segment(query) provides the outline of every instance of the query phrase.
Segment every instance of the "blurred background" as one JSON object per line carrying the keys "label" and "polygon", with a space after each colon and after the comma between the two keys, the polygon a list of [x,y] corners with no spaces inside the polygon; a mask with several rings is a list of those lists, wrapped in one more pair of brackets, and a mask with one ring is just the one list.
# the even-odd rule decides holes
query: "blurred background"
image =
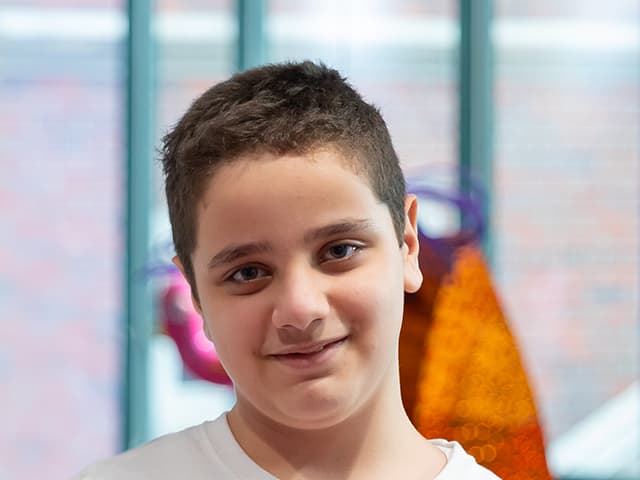
{"label": "blurred background", "polygon": [[[200,92],[236,71],[265,62],[310,58],[337,68],[384,114],[408,179],[416,183],[443,176],[450,185],[459,185],[458,169],[470,169],[484,191],[488,230],[483,244],[497,288],[533,386],[547,442],[547,456],[552,473],[559,478],[640,478],[639,307],[640,155],[640,0],[432,0],[306,1],[284,0],[135,0],[0,0],[0,413],[0,479],[66,478],[91,462],[158,435],[215,416],[234,402],[229,388],[197,380],[183,369],[174,344],[158,331],[158,293],[166,281],[162,268],[171,257],[169,230],[156,151],[160,138]],[[426,205],[422,212],[425,226],[443,234],[456,227],[450,212]]]}

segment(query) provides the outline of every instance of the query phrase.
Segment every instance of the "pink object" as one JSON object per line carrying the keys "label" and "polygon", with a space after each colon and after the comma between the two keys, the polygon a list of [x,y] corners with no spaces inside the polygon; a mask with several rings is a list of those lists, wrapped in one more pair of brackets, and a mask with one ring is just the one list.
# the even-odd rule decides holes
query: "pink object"
{"label": "pink object", "polygon": [[163,295],[161,312],[163,329],[175,342],[183,362],[190,372],[202,379],[218,384],[231,385],[231,381],[221,364],[214,346],[204,333],[202,319],[193,307],[190,287],[180,274],[175,274],[170,277],[170,283]]}

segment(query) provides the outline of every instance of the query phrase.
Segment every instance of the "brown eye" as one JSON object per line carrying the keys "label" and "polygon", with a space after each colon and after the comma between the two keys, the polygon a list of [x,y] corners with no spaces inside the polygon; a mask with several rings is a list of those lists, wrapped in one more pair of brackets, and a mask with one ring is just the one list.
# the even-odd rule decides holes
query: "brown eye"
{"label": "brown eye", "polygon": [[326,261],[337,260],[345,259],[350,257],[358,251],[360,247],[350,244],[342,243],[340,244],[335,244],[328,247],[322,259]]}
{"label": "brown eye", "polygon": [[229,278],[231,280],[238,283],[244,283],[254,281],[268,275],[267,271],[257,266],[246,266],[248,267],[243,267],[235,271]]}

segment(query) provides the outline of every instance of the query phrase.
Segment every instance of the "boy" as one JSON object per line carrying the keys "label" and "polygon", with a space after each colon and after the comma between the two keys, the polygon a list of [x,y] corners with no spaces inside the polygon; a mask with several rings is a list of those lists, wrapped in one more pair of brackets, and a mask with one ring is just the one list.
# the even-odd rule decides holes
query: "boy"
{"label": "boy", "polygon": [[378,111],[359,96],[336,71],[309,62],[266,66],[241,73],[203,93],[164,140],[163,161],[169,210],[176,253],[174,261],[192,287],[193,303],[203,318],[205,330],[235,386],[237,401],[232,410],[214,421],[171,434],[93,467],[78,478],[90,479],[388,479],[493,479],[498,478],[478,465],[456,443],[425,440],[412,426],[401,403],[398,366],[398,340],[403,312],[404,293],[417,291],[423,278],[418,266],[417,198],[405,194],[404,179],[385,124]]}

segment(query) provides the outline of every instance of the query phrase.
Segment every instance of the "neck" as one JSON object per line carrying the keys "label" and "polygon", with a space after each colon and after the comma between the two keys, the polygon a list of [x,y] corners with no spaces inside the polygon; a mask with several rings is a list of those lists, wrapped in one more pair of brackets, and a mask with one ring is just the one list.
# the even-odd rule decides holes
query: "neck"
{"label": "neck", "polygon": [[398,379],[395,371],[379,390],[350,417],[327,428],[309,430],[293,428],[273,421],[245,404],[235,406],[228,416],[231,429],[241,447],[257,464],[277,477],[285,479],[346,478],[389,478],[398,474],[399,468],[413,462],[414,466],[424,464],[425,458],[435,465],[436,473],[442,466],[442,454],[430,445],[415,429],[406,415],[402,404]]}

